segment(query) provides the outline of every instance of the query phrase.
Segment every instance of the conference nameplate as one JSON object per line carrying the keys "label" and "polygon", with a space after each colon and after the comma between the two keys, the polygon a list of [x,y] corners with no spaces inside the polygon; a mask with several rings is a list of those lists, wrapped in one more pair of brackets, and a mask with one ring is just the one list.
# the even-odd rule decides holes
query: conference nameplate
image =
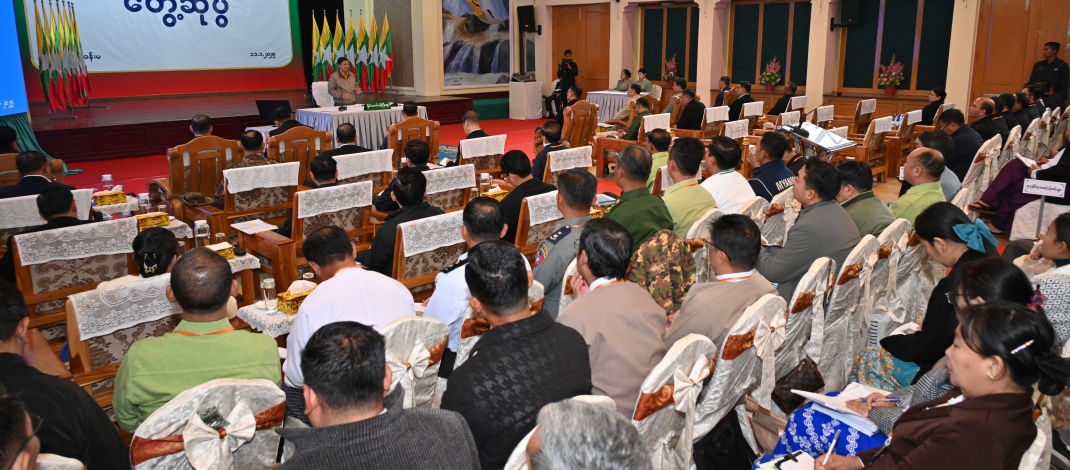
{"label": "conference nameplate", "polygon": [[1023,193],[1040,196],[1053,197],[1062,197],[1065,195],[1067,183],[1041,180],[1035,179],[1024,179]]}
{"label": "conference nameplate", "polygon": [[364,104],[364,111],[370,111],[389,110],[392,106],[390,101],[372,101]]}

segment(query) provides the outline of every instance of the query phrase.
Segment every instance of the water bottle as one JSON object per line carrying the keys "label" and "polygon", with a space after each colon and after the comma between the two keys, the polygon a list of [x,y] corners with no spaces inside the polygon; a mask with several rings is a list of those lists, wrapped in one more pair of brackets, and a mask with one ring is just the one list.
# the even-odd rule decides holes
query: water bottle
{"label": "water bottle", "polygon": [[172,215],[171,212],[166,204],[161,204],[157,206],[157,211],[160,212],[170,215]]}
{"label": "water bottle", "polygon": [[103,174],[101,182],[103,190],[108,192],[112,191],[115,185],[111,174]]}
{"label": "water bottle", "polygon": [[220,243],[229,242],[228,238],[225,233],[216,233],[214,237],[215,242],[214,243],[218,244]]}
{"label": "water bottle", "polygon": [[263,297],[264,307],[268,313],[273,313],[277,311],[277,302],[275,280],[272,278],[267,278],[262,281],[261,286]]}
{"label": "water bottle", "polygon": [[480,193],[483,194],[487,193],[490,189],[491,179],[489,174],[484,173],[480,175],[480,180],[479,185]]}
{"label": "water bottle", "polygon": [[151,210],[148,193],[138,193],[138,214],[146,214],[151,212]]}
{"label": "water bottle", "polygon": [[186,251],[186,245],[185,241],[178,241],[177,244],[177,250],[176,254],[180,256],[180,255],[185,253]]}
{"label": "water bottle", "polygon": [[209,240],[210,234],[209,226],[207,220],[197,220],[194,227],[195,247],[204,247],[210,244]]}
{"label": "water bottle", "polygon": [[315,277],[314,273],[310,272],[305,272],[307,273],[302,274],[302,280],[315,283],[314,279]]}
{"label": "water bottle", "polygon": [[400,160],[400,167],[405,167],[409,166],[409,161],[407,157],[402,157]]}

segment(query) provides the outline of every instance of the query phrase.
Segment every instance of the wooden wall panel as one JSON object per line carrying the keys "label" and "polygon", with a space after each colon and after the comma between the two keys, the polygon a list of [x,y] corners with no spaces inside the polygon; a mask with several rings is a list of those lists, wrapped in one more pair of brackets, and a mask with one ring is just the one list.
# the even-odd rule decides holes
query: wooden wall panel
{"label": "wooden wall panel", "polygon": [[[556,79],[556,67],[560,60],[562,52],[566,49],[571,49],[573,53],[573,60],[577,63],[580,74],[577,78],[577,84],[585,90],[604,90],[611,79],[608,68],[609,56],[609,34],[610,20],[608,3],[607,4],[577,5],[553,6],[551,14],[554,23],[551,54],[554,58],[551,80]],[[614,71],[613,76],[613,84],[619,76],[619,71]]]}
{"label": "wooden wall panel", "polygon": [[1055,41],[1064,45],[1058,56],[1066,61],[1070,54],[1068,44],[1068,22],[1070,18],[1070,0],[980,0],[978,34],[976,41],[971,95],[976,96],[984,94],[1019,91],[1028,78],[1034,63],[1042,59],[1041,50],[1044,42]]}

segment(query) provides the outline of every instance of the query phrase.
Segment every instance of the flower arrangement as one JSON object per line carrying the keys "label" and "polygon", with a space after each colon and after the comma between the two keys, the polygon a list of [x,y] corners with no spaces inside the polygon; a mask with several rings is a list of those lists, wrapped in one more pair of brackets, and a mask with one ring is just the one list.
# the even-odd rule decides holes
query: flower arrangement
{"label": "flower arrangement", "polygon": [[880,65],[880,72],[878,76],[878,86],[883,88],[892,87],[897,87],[904,79],[904,64],[896,60],[894,53],[888,66]]}
{"label": "flower arrangement", "polygon": [[781,64],[777,59],[775,55],[765,66],[764,72],[759,76],[759,83],[765,85],[775,85],[780,82],[781,78],[780,72],[781,70]]}
{"label": "flower arrangement", "polygon": [[674,81],[677,75],[677,58],[675,54],[671,59],[665,62],[665,69],[663,73],[663,79],[671,83]]}

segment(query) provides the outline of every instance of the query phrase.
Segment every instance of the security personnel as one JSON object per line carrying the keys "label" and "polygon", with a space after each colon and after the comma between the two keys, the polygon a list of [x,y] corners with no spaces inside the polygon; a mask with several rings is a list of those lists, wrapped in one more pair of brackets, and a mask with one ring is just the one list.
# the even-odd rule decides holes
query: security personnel
{"label": "security personnel", "polygon": [[565,271],[576,255],[576,246],[582,232],[582,227],[591,217],[590,209],[594,202],[597,188],[597,180],[588,170],[572,169],[559,174],[558,179],[557,207],[564,217],[557,221],[554,232],[539,245],[533,273],[536,280],[544,286],[544,308],[552,317],[557,318],[563,286],[562,282]]}

